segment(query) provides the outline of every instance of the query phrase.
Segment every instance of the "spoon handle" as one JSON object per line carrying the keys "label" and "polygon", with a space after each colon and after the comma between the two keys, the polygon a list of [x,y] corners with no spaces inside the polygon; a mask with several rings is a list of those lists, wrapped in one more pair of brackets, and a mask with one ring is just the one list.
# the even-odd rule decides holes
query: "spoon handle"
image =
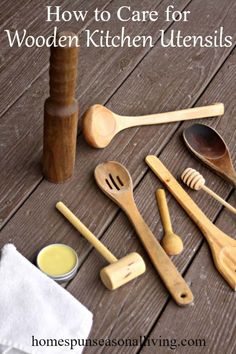
{"label": "spoon handle", "polygon": [[230,211],[236,215],[236,209],[222,198],[217,194],[209,188],[208,187],[204,185],[203,187],[202,185],[202,189],[218,201],[223,205]]}
{"label": "spoon handle", "polygon": [[228,176],[228,178],[233,186],[234,186],[235,189],[236,187],[236,174],[235,172],[232,176]]}
{"label": "spoon handle", "polygon": [[164,283],[166,287],[178,305],[183,306],[187,305],[193,302],[193,295],[191,291],[186,282],[177,269],[160,244],[151,231],[139,212],[134,201],[132,206],[124,210],[134,226],[136,231],[148,254],[152,262]]}
{"label": "spoon handle", "polygon": [[57,211],[58,209],[61,213],[87,240],[110,264],[117,262],[118,260],[92,233],[82,222],[78,219],[64,203],[60,202],[59,201],[56,205]]}
{"label": "spoon handle", "polygon": [[215,104],[207,106],[200,107],[196,107],[172,112],[168,112],[162,113],[143,116],[131,117],[119,116],[120,130],[131,127],[143,125],[150,125],[166,123],[196,119],[224,115],[224,103],[215,103]]}

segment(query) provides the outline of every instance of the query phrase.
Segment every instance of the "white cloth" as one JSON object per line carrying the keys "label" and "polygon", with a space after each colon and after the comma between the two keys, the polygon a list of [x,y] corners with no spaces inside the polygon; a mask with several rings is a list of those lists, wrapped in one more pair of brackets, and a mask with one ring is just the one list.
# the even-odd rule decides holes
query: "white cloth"
{"label": "white cloth", "polygon": [[[45,275],[16,250],[15,245],[8,244],[3,247],[0,257],[0,353],[13,354],[21,354],[25,353],[34,354],[64,354],[69,353],[80,354],[84,347],[78,345],[79,340],[86,339],[89,335],[92,325],[93,318],[92,313],[63,288],[55,282]],[[58,340],[70,340],[66,343],[61,341],[59,345],[54,346],[55,342],[44,342],[49,339]],[[33,347],[32,342],[33,335],[36,340],[42,340],[40,346],[34,346],[39,343],[35,342]],[[71,339],[77,340],[77,343],[73,342],[74,346],[74,350],[70,350]]]}

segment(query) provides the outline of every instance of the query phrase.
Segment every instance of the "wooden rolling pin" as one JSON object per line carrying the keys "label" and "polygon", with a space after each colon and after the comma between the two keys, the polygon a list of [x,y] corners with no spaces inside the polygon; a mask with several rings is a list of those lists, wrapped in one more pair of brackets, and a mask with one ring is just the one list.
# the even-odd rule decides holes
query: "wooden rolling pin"
{"label": "wooden rolling pin", "polygon": [[78,48],[75,44],[75,41],[71,43],[70,38],[76,34],[68,32],[62,32],[58,34],[57,41],[63,36],[67,37],[67,42],[62,42],[66,47],[51,47],[50,68],[50,97],[45,101],[44,112],[44,131],[43,154],[43,174],[48,180],[54,183],[60,183],[65,181],[73,175],[75,161],[77,133],[78,113],[78,103],[75,97],[75,92],[77,76]]}

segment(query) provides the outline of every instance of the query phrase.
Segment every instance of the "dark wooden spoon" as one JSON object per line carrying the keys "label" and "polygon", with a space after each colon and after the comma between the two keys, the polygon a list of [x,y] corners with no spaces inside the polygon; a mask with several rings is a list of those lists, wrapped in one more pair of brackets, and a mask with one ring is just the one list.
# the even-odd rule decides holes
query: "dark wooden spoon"
{"label": "dark wooden spoon", "polygon": [[192,153],[205,164],[228,181],[233,184],[234,187],[236,187],[236,173],[232,163],[232,161],[229,150],[225,142],[218,132],[212,128],[203,124],[194,124],[183,131],[183,136],[184,140],[187,146]]}

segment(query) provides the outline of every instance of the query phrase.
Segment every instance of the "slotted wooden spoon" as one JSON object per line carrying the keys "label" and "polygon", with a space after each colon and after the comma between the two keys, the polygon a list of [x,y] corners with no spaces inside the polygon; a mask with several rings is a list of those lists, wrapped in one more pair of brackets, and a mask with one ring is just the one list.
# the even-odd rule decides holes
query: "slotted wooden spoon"
{"label": "slotted wooden spoon", "polygon": [[235,292],[236,290],[236,240],[230,237],[217,228],[207,217],[184,190],[173,176],[163,164],[156,156],[146,156],[146,162],[151,169],[164,184],[199,228],[207,240],[213,255],[214,262],[218,270]]}
{"label": "slotted wooden spoon", "polygon": [[114,161],[109,162],[103,163],[97,166],[95,170],[95,178],[98,185],[104,193],[123,209],[134,226],[137,233],[151,259],[153,264],[161,277],[165,285],[178,305],[185,306],[193,301],[193,295],[187,284],[157,240],[143,219],[136,206],[133,195],[133,186],[131,176],[125,167],[119,163]]}

